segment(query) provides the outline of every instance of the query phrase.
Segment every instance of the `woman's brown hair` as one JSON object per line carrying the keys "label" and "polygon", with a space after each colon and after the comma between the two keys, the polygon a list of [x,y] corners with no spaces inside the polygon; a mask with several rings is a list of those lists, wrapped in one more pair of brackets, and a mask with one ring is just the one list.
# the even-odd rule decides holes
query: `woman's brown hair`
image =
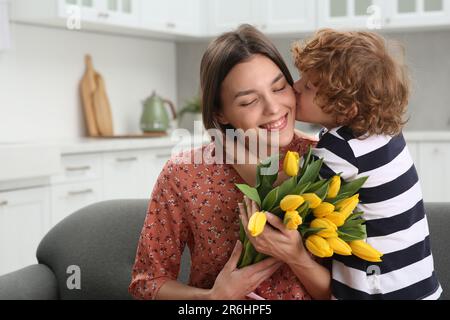
{"label": "woman's brown hair", "polygon": [[238,64],[246,61],[256,54],[264,55],[275,63],[284,75],[288,83],[293,86],[293,79],[280,53],[267,37],[251,25],[245,24],[239,27],[236,31],[225,33],[214,40],[208,47],[202,58],[200,75],[201,81],[203,122],[206,129],[220,129],[222,132],[230,127],[221,125],[217,120],[217,114],[221,109],[221,89],[222,83],[230,71]]}
{"label": "woman's brown hair", "polygon": [[404,56],[403,48],[398,45],[394,46],[403,50],[397,60],[390,52],[386,40],[378,34],[371,32],[342,32],[329,29],[325,29],[317,32],[313,38],[305,43],[296,43],[293,47],[293,51],[295,63],[300,72],[310,75],[313,84],[318,87],[318,91],[315,102],[321,107],[324,112],[334,115],[339,126],[347,125],[357,136],[377,134],[395,135],[399,134],[405,122],[404,117],[408,103],[410,92],[410,84],[407,69],[401,60]]}

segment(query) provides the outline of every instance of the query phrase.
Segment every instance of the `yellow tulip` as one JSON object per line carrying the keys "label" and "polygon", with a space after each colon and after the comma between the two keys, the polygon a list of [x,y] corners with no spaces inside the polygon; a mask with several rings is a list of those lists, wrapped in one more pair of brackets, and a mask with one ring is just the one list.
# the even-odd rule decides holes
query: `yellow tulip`
{"label": "yellow tulip", "polygon": [[285,157],[284,162],[283,168],[285,172],[287,175],[292,177],[297,175],[299,171],[300,157],[298,153],[294,152],[288,151]]}
{"label": "yellow tulip", "polygon": [[297,211],[287,211],[285,214],[284,219],[284,223],[289,230],[297,230],[298,228],[303,222],[301,217]]}
{"label": "yellow tulip", "polygon": [[347,217],[343,214],[339,212],[333,212],[329,214],[324,217],[334,223],[337,227],[340,227],[344,225],[346,221]]}
{"label": "yellow tulip", "polygon": [[350,246],[343,240],[337,237],[335,238],[330,238],[326,239],[326,240],[335,253],[339,254],[340,255],[349,256],[352,254],[352,250]]}
{"label": "yellow tulip", "polygon": [[288,195],[281,200],[280,204],[280,208],[284,211],[294,211],[301,206],[304,202],[305,201],[302,196],[296,195]]}
{"label": "yellow tulip", "polygon": [[319,231],[317,235],[324,238],[329,238],[338,237],[337,231],[337,227],[334,223],[329,220],[325,218],[320,218],[312,221],[310,225],[311,228],[323,228],[323,230]]}
{"label": "yellow tulip", "polygon": [[255,212],[251,217],[249,221],[247,229],[253,237],[256,237],[260,235],[264,230],[264,228],[267,222],[267,218],[265,213],[263,212]]}
{"label": "yellow tulip", "polygon": [[334,253],[328,242],[324,239],[317,235],[313,235],[309,237],[308,237],[306,241],[305,240],[305,245],[309,252],[310,252],[316,256],[322,258],[331,257]]}
{"label": "yellow tulip", "polygon": [[325,202],[322,202],[317,208],[313,209],[313,213],[316,218],[323,218],[327,216],[329,214],[333,212],[334,212],[335,206],[329,203]]}
{"label": "yellow tulip", "polygon": [[334,198],[338,195],[341,185],[341,180],[340,176],[334,176],[331,180],[330,186],[328,191],[327,198]]}
{"label": "yellow tulip", "polygon": [[349,243],[350,246],[354,255],[364,260],[371,262],[382,262],[381,258],[383,255],[382,253],[375,249],[364,241],[362,240],[356,240],[358,241],[353,241]]}
{"label": "yellow tulip", "polygon": [[308,193],[302,195],[303,199],[309,203],[309,207],[312,209],[314,209],[318,207],[322,202],[322,200],[314,193]]}
{"label": "yellow tulip", "polygon": [[341,201],[336,204],[336,209],[346,217],[346,219],[351,215],[357,206],[359,202],[359,194],[354,195],[354,196],[347,199]]}

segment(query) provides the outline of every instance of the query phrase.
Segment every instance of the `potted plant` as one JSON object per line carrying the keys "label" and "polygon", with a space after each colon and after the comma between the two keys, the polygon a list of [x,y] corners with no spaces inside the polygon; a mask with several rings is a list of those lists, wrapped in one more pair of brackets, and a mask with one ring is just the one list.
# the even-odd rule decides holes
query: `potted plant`
{"label": "potted plant", "polygon": [[188,100],[183,107],[179,112],[179,122],[180,120],[179,126],[187,129],[193,132],[194,130],[194,125],[195,121],[202,121],[202,113],[201,98],[197,95]]}

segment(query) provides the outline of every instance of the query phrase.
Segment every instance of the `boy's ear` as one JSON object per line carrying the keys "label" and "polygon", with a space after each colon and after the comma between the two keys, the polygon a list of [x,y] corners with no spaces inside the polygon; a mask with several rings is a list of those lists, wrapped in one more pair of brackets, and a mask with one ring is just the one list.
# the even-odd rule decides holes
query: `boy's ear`
{"label": "boy's ear", "polygon": [[348,115],[348,121],[350,121],[354,119],[358,114],[358,110],[359,112],[357,105],[354,103],[353,103],[350,111]]}

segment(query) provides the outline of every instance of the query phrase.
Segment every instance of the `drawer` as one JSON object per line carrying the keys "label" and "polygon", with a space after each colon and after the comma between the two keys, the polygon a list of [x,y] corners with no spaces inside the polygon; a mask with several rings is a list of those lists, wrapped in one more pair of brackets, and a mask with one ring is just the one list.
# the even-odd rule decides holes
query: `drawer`
{"label": "drawer", "polygon": [[89,155],[83,155],[63,156],[61,160],[62,166],[61,174],[59,175],[53,176],[51,181],[53,184],[57,184],[79,182],[90,181],[100,179],[102,178],[102,154],[91,154]]}
{"label": "drawer", "polygon": [[51,191],[52,211],[51,223],[53,227],[55,225],[65,218],[78,210],[95,203],[101,202],[103,198],[102,181],[91,182],[67,184],[52,186]]}

